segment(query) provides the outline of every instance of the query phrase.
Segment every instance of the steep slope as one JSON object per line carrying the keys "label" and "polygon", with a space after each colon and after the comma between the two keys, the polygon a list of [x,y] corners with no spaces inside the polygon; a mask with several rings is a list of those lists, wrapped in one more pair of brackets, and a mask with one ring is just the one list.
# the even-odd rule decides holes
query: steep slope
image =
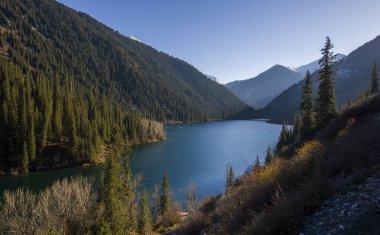
{"label": "steep slope", "polygon": [[232,92],[243,101],[252,107],[257,108],[264,107],[283,91],[293,84],[294,84],[302,80],[302,76],[295,71],[280,65],[276,65],[255,77],[247,80],[230,82],[225,85]]}
{"label": "steep slope", "polygon": [[[312,230],[300,230],[305,217],[320,207],[324,200],[341,191],[351,188],[355,184],[365,181],[373,183],[373,178],[365,179],[370,175],[379,171],[380,157],[380,93],[356,102],[344,111],[324,129],[315,133],[315,138],[305,142],[296,142],[276,153],[274,157],[261,165],[253,164],[251,170],[239,177],[235,184],[226,190],[224,194],[210,198],[201,205],[198,210],[190,215],[178,230],[178,234],[197,234],[201,232],[209,234],[298,234],[302,232],[309,234],[320,234],[363,233],[375,234],[378,229],[378,212],[374,206],[380,200],[376,199],[370,199],[368,194],[361,194],[351,195],[353,200],[341,199],[332,205],[344,205],[338,211],[330,207],[321,209],[325,212],[313,215],[324,224],[312,224]],[[351,230],[342,230],[335,220],[340,220],[339,224],[344,226],[346,221],[351,222]],[[315,230],[319,228],[326,229],[335,224],[339,230]],[[377,217],[367,220],[372,213]],[[377,197],[378,192],[369,194]],[[360,200],[366,203],[355,203]],[[375,190],[378,182],[373,186]],[[330,218],[321,218],[326,215]],[[343,228],[350,229],[349,225]],[[355,221],[355,217],[361,219]]]}
{"label": "steep slope", "polygon": [[[380,35],[373,40],[356,49],[345,58],[334,63],[334,66],[336,71],[334,79],[335,81],[335,88],[338,105],[339,106],[358,96],[370,86],[370,76],[372,67],[375,60],[380,61]],[[297,84],[291,87],[282,93],[264,108],[256,112],[255,118],[269,118],[274,122],[281,122],[284,120],[292,121],[296,112],[299,107],[301,96],[300,97],[303,80]],[[313,84],[315,93],[319,84],[317,80],[317,70],[313,74]]]}
{"label": "steep slope", "polygon": [[[308,64],[300,66],[294,69],[303,76],[305,76],[308,70],[310,73],[314,73],[314,72],[319,69],[319,60],[316,60]],[[336,56],[335,61],[336,62],[346,57],[346,55],[338,53],[338,54],[334,55]]]}
{"label": "steep slope", "polygon": [[45,74],[49,77],[56,75],[62,77],[68,74],[74,77],[75,81],[85,86],[93,86],[96,91],[127,105],[137,108],[144,116],[165,121],[200,121],[226,118],[247,107],[221,85],[211,81],[196,69],[184,61],[172,57],[131,38],[126,37],[98,22],[86,14],[78,12],[52,0],[21,0],[19,1],[3,1],[0,5],[0,24],[3,28],[2,32],[9,32],[2,39],[2,48],[6,48],[9,53],[9,59],[22,66],[24,73],[29,67]]}

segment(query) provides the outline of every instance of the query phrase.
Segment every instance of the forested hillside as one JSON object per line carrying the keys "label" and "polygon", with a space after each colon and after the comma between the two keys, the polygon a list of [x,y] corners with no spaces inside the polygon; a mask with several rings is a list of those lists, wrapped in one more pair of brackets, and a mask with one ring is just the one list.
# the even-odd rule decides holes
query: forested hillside
{"label": "forested hillside", "polygon": [[2,50],[9,54],[9,59],[20,65],[24,73],[29,69],[39,72],[43,72],[47,77],[61,77],[68,76],[88,89],[96,91],[120,103],[127,104],[137,108],[144,116],[163,121],[200,121],[226,118],[233,114],[238,112],[245,107],[235,96],[226,90],[223,86],[211,81],[204,75],[187,63],[156,50],[144,44],[126,37],[98,22],[86,14],[77,12],[61,4],[51,0],[23,0],[19,1],[3,1],[0,5],[0,24],[2,28]]}
{"label": "forested hillside", "polygon": [[83,13],[79,13],[52,0],[0,1],[0,78],[1,88],[0,119],[0,171],[15,171],[98,161],[106,154],[109,145],[148,142],[164,138],[163,124],[152,120],[167,121],[201,121],[227,118],[247,107],[222,86],[208,79],[201,73],[185,62],[169,56],[141,43],[123,36]]}
{"label": "forested hillside", "polygon": [[[334,79],[336,96],[339,107],[357,97],[366,90],[370,89],[370,78],[373,65],[375,61],[380,61],[380,37],[376,37],[375,39],[367,43],[355,50],[346,57],[345,58],[334,63],[335,74]],[[299,107],[301,99],[301,88],[305,80],[302,81],[284,91],[264,108],[255,113],[255,118],[270,118],[271,121],[280,123],[284,120],[292,121]],[[317,87],[319,86],[319,82],[317,79],[318,70],[313,75],[314,96]]]}

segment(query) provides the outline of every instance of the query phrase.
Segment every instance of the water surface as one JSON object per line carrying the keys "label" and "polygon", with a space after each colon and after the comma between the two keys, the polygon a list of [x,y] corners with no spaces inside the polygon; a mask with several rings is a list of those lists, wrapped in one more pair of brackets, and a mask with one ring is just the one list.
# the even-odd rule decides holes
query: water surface
{"label": "water surface", "polygon": [[[226,174],[226,169],[229,164],[233,166],[236,175],[242,174],[258,155],[262,163],[265,156],[265,152],[268,146],[274,147],[276,143],[281,129],[281,125],[270,124],[260,121],[222,121],[187,125],[181,124],[167,126],[167,140],[162,142],[137,146],[132,153],[130,163],[134,173],[142,173],[144,177],[141,186],[150,189],[161,182],[163,172],[167,170],[170,184],[177,198],[182,199],[183,195],[178,191],[192,181],[197,185],[199,198],[224,191]],[[25,175],[0,177],[0,190],[1,194],[5,189],[13,190],[19,187],[26,187],[35,191],[42,189],[52,184],[55,180],[77,175],[93,176],[99,178],[103,166],[95,166],[91,167],[77,167],[41,172],[33,172]]]}

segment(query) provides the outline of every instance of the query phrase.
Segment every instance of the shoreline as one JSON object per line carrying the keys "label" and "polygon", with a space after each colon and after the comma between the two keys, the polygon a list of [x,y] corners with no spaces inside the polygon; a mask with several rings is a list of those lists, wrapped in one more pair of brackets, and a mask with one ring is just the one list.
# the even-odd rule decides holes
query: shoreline
{"label": "shoreline", "polygon": [[[14,167],[4,170],[6,169],[1,169],[0,172],[0,178],[4,177],[24,175],[35,172],[40,172],[57,170],[62,169],[76,167],[90,167],[104,164],[106,160],[104,156],[99,158],[95,158],[97,159],[92,162],[74,162],[69,164],[65,164],[52,166],[44,166],[38,167],[35,169],[28,169],[26,172],[24,169],[18,168],[14,168]],[[127,144],[127,147],[131,147],[132,148],[138,146],[138,145],[149,144],[157,143],[166,140],[166,136],[163,138],[156,138],[148,140],[145,142],[140,142],[142,141],[131,143],[132,144]]]}

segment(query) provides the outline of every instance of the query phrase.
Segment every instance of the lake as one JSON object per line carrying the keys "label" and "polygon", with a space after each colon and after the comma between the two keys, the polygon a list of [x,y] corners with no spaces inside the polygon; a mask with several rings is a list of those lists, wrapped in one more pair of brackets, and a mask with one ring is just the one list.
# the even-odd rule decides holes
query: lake
{"label": "lake", "polygon": [[[143,173],[142,187],[150,189],[156,184],[160,184],[164,171],[167,170],[170,184],[177,199],[182,200],[183,196],[180,190],[192,180],[197,186],[199,199],[206,196],[223,192],[225,187],[226,175],[226,170],[229,163],[233,168],[236,175],[240,175],[252,164],[258,155],[262,163],[265,157],[265,152],[268,146],[273,148],[276,144],[281,130],[281,125],[271,124],[260,121],[246,120],[248,121],[221,121],[196,124],[179,124],[167,126],[167,140],[157,143],[141,145],[135,147],[130,159],[131,167],[134,173]],[[77,175],[92,176],[98,179],[104,166],[94,166],[90,167],[75,167],[43,172],[34,172],[24,175],[0,177],[0,193],[7,189],[12,191],[18,187],[25,187],[35,191],[40,190],[51,184],[56,180]]]}

